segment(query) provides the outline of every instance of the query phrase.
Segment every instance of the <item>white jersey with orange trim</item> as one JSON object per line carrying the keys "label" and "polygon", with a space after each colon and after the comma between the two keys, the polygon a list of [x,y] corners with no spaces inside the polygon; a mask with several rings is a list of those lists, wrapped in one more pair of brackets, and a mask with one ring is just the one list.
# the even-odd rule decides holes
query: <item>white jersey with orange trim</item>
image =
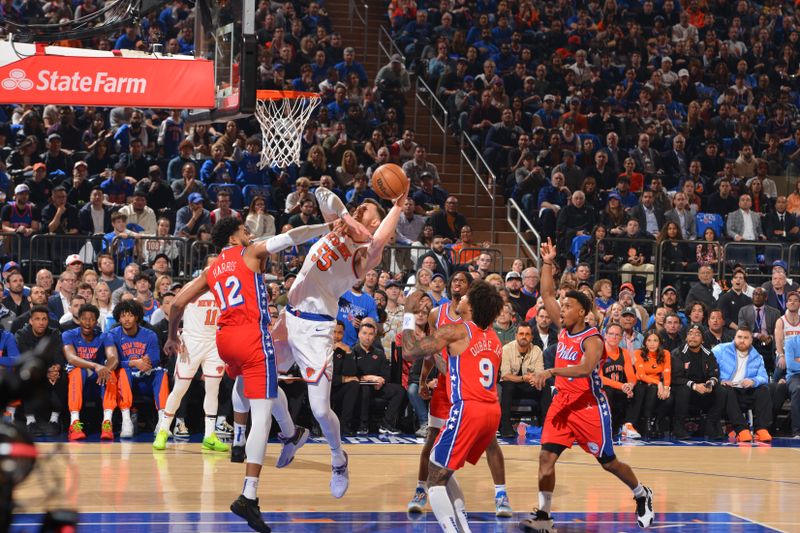
{"label": "white jersey with orange trim", "polygon": [[784,337],[786,338],[797,335],[800,335],[800,320],[798,320],[798,323],[793,325],[788,319],[786,314],[785,314],[779,318],[783,323],[784,333]]}
{"label": "white jersey with orange trim", "polygon": [[212,292],[208,291],[199,296],[195,301],[191,302],[186,306],[183,317],[183,328],[182,335],[184,339],[188,338],[196,342],[202,342],[204,341],[215,342],[217,327],[217,320],[219,313],[215,298]]}
{"label": "white jersey with orange trim", "polygon": [[340,237],[331,232],[321,238],[311,247],[302,267],[290,289],[288,296],[288,304],[298,312],[326,315],[333,318],[337,316],[341,296],[353,286],[358,278],[355,272],[354,260],[356,251],[369,245],[369,243],[356,243],[348,236]]}

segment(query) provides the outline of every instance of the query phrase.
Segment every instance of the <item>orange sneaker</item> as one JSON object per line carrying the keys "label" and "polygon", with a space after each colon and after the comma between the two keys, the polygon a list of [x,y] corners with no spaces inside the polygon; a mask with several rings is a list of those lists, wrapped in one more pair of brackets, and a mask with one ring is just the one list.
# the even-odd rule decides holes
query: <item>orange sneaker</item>
{"label": "orange sneaker", "polygon": [[110,420],[106,420],[102,422],[101,430],[101,434],[100,436],[101,440],[114,440],[113,428]]}
{"label": "orange sneaker", "polygon": [[753,437],[749,429],[745,429],[741,431],[740,431],[737,436],[737,441],[740,442],[752,442],[753,438]]}
{"label": "orange sneaker", "polygon": [[772,438],[771,434],[765,429],[759,429],[758,431],[757,429],[755,436],[755,440],[762,442],[771,442]]}
{"label": "orange sneaker", "polygon": [[77,421],[72,422],[68,429],[68,440],[71,441],[82,440],[86,438],[86,435],[83,431],[83,424],[79,420],[75,420]]}

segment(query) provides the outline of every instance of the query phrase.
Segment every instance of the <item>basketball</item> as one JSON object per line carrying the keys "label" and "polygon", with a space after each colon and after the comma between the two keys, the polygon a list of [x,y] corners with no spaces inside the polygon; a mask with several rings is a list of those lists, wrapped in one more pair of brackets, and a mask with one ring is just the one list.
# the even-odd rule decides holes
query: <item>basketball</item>
{"label": "basketball", "polygon": [[401,196],[406,190],[408,186],[408,178],[400,166],[391,163],[387,163],[377,168],[372,175],[372,181],[371,185],[374,192],[380,197],[387,200],[393,200]]}

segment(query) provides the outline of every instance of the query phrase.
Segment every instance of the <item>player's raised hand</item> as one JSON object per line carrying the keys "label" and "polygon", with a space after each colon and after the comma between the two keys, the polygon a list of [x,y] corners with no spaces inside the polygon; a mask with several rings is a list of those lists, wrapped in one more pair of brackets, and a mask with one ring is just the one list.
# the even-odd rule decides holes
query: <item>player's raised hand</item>
{"label": "player's raised hand", "polygon": [[418,305],[421,299],[426,296],[424,292],[420,291],[416,291],[410,295],[406,298],[404,306],[408,311],[413,313],[417,311]]}
{"label": "player's raised hand", "polygon": [[410,179],[404,193],[393,201],[394,206],[401,208],[405,206],[410,190]]}
{"label": "player's raised hand", "polygon": [[540,251],[541,258],[544,263],[553,263],[556,257],[557,253],[556,247],[553,244],[551,238],[548,238],[546,243],[542,243]]}

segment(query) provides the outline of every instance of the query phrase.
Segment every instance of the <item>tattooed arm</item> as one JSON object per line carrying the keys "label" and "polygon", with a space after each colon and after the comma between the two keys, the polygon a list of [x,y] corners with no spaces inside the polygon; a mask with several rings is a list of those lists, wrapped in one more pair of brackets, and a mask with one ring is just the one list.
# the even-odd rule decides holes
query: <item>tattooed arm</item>
{"label": "tattooed arm", "polygon": [[[423,338],[417,338],[414,334],[414,330],[410,329],[403,329],[402,334],[403,357],[408,360],[415,360],[433,354],[439,353],[446,347],[464,338],[467,333],[466,329],[460,324],[449,324],[440,328],[431,335]],[[439,363],[437,359],[441,360],[441,356],[434,360],[438,367]]]}

